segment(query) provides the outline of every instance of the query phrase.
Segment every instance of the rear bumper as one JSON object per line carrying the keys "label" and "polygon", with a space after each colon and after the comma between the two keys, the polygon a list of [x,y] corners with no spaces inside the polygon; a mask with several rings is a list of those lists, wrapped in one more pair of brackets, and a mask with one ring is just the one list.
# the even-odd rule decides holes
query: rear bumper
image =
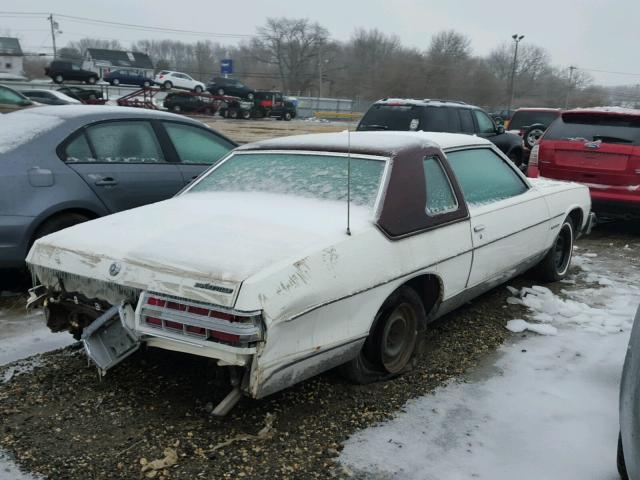
{"label": "rear bumper", "polygon": [[640,218],[640,194],[634,194],[627,192],[603,191],[590,188],[592,203],[592,210],[601,215],[616,217]]}
{"label": "rear bumper", "polygon": [[35,217],[21,216],[0,216],[0,268],[18,268],[24,266],[25,259],[28,242],[28,235],[32,223]]}

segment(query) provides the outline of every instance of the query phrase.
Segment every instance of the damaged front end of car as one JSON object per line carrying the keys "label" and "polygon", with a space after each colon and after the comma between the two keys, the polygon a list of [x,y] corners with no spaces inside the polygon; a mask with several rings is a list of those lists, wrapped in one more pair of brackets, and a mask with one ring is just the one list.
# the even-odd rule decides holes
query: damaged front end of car
{"label": "damaged front end of car", "polygon": [[[33,276],[44,282],[30,290],[30,297],[27,303],[28,308],[43,308],[48,326],[53,332],[68,331],[77,339],[81,340],[88,358],[96,365],[101,376],[137,350],[142,345],[198,355],[216,360],[218,366],[229,368],[232,390],[212,412],[216,415],[225,415],[237,402],[243,394],[249,394],[249,381],[252,364],[260,343],[265,339],[265,328],[260,311],[242,312],[229,308],[161,293],[126,288],[107,282],[100,286],[97,280],[87,278],[83,279],[85,288],[80,287],[81,279],[37,268]],[[68,284],[73,285],[79,291],[68,291]]]}

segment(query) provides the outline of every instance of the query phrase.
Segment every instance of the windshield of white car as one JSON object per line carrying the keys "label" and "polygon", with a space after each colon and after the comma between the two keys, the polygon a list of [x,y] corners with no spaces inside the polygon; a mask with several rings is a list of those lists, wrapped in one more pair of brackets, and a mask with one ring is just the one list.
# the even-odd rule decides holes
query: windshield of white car
{"label": "windshield of white car", "polygon": [[[257,153],[235,153],[191,188],[189,192],[217,191],[264,192],[330,200],[347,200],[347,187],[348,157],[335,155],[284,153]],[[379,191],[385,165],[384,160],[366,158],[351,156],[351,203],[373,208]]]}

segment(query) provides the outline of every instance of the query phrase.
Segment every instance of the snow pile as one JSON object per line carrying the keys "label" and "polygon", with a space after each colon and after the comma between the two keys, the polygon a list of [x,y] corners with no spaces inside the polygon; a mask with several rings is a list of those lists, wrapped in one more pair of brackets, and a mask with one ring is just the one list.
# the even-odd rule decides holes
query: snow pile
{"label": "snow pile", "polygon": [[538,323],[533,323],[520,319],[511,320],[507,323],[506,328],[512,332],[519,333],[528,330],[537,333],[541,335],[555,335],[558,333],[557,328],[550,325]]}
{"label": "snow pile", "polygon": [[[572,291],[562,290],[563,298],[555,294],[548,288],[536,285],[519,290],[510,288],[515,295],[507,299],[507,303],[525,305],[531,312],[531,319],[545,324],[568,325],[577,325],[588,331],[604,334],[617,333],[621,331],[630,331],[636,309],[640,303],[640,288],[633,285],[602,276],[593,272],[588,272],[585,277],[585,281],[598,286]],[[535,332],[537,325],[532,328],[524,327]]]}

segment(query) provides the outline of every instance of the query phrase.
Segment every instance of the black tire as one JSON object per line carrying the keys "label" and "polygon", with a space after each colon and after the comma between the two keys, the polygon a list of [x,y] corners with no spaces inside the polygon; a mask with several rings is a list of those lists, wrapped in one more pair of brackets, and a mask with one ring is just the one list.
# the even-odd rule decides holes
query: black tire
{"label": "black tire", "polygon": [[570,266],[573,249],[574,233],[574,227],[570,218],[567,218],[562,224],[554,241],[552,246],[540,263],[535,268],[535,272],[540,280],[544,282],[555,282],[564,278],[567,274]]}
{"label": "black tire", "polygon": [[52,217],[44,221],[37,229],[31,240],[31,246],[37,239],[58,231],[89,220],[89,218],[81,214],[75,213],[64,213]]}
{"label": "black tire", "polygon": [[228,117],[232,119],[238,119],[239,115],[239,113],[237,109],[230,109],[228,112]]}
{"label": "black tire", "polygon": [[163,88],[167,90],[170,90],[173,86],[172,82],[168,81],[165,81],[163,84]]}
{"label": "black tire", "polygon": [[415,290],[403,285],[390,295],[379,310],[374,319],[370,333],[357,357],[339,367],[340,373],[349,380],[355,383],[364,384],[389,379],[411,370],[415,365],[419,356],[423,349],[425,339],[426,317],[423,304]]}
{"label": "black tire", "polygon": [[198,93],[202,93],[203,92],[203,88],[201,86],[197,85],[194,89],[194,92]]}
{"label": "black tire", "polygon": [[254,94],[252,93],[248,93],[247,95],[247,99],[249,100],[253,100],[254,98]]}
{"label": "black tire", "polygon": [[176,106],[173,106],[172,110],[175,112],[179,112],[181,111],[181,107],[178,105],[174,105]]}
{"label": "black tire", "polygon": [[523,138],[524,143],[527,148],[532,149],[540,138],[541,138],[545,131],[544,125],[536,125],[529,126],[524,133]]}
{"label": "black tire", "polygon": [[241,114],[242,119],[250,119],[251,117],[251,112],[248,110],[243,110],[242,109]]}
{"label": "black tire", "polygon": [[112,85],[114,86],[118,86],[120,83],[121,82],[117,79],[113,79],[111,82]]}
{"label": "black tire", "polygon": [[629,480],[628,473],[626,467],[621,437],[621,435],[619,434],[617,450],[617,467],[619,475],[622,480]]}
{"label": "black tire", "polygon": [[225,93],[224,89],[220,88],[217,90],[217,94],[221,96],[225,95]]}
{"label": "black tire", "polygon": [[94,76],[92,76],[88,78],[87,83],[91,85],[94,85],[98,80],[98,78]]}
{"label": "black tire", "polygon": [[149,81],[144,81],[142,85],[143,88],[150,88],[151,84]]}
{"label": "black tire", "polygon": [[290,112],[285,112],[283,116],[283,119],[286,121],[290,121],[292,118],[292,116]]}
{"label": "black tire", "polygon": [[59,75],[55,75],[53,80],[54,80],[55,83],[60,84],[64,81],[64,79],[62,75],[58,74]]}

